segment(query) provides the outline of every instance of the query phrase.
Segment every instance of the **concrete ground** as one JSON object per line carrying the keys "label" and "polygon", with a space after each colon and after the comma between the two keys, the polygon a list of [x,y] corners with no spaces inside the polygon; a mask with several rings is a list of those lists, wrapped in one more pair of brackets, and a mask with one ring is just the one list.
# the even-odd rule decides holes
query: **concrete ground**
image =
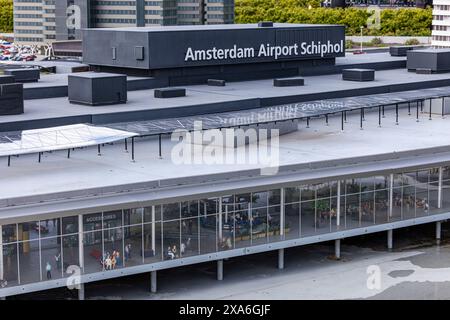
{"label": "concrete ground", "polygon": [[[109,280],[86,285],[86,298],[92,300],[122,300],[131,299],[148,300],[187,299],[223,299],[232,300],[255,299],[267,300],[282,299],[450,299],[450,225],[443,224],[443,240],[438,247],[434,239],[434,224],[402,229],[394,232],[394,249],[391,253],[385,249],[386,233],[381,233],[343,240],[341,261],[333,258],[334,244],[329,243],[286,249],[285,270],[276,269],[277,257],[276,252],[267,253],[227,260],[224,264],[224,281],[215,281],[216,271],[215,263],[209,263],[158,272],[158,294],[149,293],[150,281],[149,274],[139,275],[126,278]],[[34,299],[52,298],[56,299],[76,297],[75,293],[60,289],[41,293],[32,294]],[[377,281],[373,281],[373,270],[380,271],[380,288],[376,288]],[[31,295],[24,295],[13,299],[28,299]],[[372,289],[367,286],[368,279]]]}

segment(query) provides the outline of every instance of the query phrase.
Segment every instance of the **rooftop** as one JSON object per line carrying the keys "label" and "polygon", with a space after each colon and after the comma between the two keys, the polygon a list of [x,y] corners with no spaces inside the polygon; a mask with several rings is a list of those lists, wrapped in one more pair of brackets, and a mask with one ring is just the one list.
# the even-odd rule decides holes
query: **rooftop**
{"label": "rooftop", "polygon": [[[1,173],[0,184],[1,193],[0,200],[62,192],[171,179],[177,178],[181,179],[220,173],[228,173],[261,168],[261,164],[189,164],[175,165],[171,159],[171,150],[175,143],[167,139],[162,140],[163,159],[158,159],[158,139],[138,139],[136,145],[136,161],[132,162],[129,153],[125,152],[123,143],[105,146],[102,150],[102,156],[98,156],[95,148],[78,149],[73,152],[71,158],[67,160],[65,152],[44,153],[41,164],[37,162],[37,156],[21,156],[12,160],[11,168],[6,166],[6,159],[0,169]],[[409,151],[414,152],[421,149],[436,148],[450,145],[450,119],[434,115],[432,121],[428,120],[428,114],[422,114],[418,123],[413,116],[408,116],[406,109],[400,109],[400,125],[395,125],[394,110],[386,110],[386,116],[383,120],[382,127],[378,128],[378,116],[377,112],[365,114],[364,130],[359,130],[359,114],[348,115],[348,122],[343,133],[340,129],[340,118],[331,117],[329,126],[325,125],[323,118],[312,121],[309,129],[305,129],[305,123],[300,122],[300,130],[280,137],[279,158],[280,166],[299,164],[308,164],[351,158],[371,156]],[[239,147],[236,152],[240,153],[245,152],[245,147]],[[431,161],[439,158],[431,154]],[[226,152],[234,152],[233,148]],[[450,156],[445,160],[450,162]]]}
{"label": "rooftop", "polygon": [[128,27],[110,28],[106,28],[84,29],[91,31],[91,30],[98,31],[118,31],[141,32],[163,32],[170,31],[168,32],[179,31],[187,31],[210,30],[225,30],[236,29],[240,30],[245,29],[259,29],[282,28],[294,28],[298,27],[305,28],[316,28],[327,27],[331,26],[342,27],[341,25],[323,24],[303,24],[281,23],[274,23],[272,27],[259,27],[258,24],[230,24],[206,25],[184,26],[163,26],[141,27]]}

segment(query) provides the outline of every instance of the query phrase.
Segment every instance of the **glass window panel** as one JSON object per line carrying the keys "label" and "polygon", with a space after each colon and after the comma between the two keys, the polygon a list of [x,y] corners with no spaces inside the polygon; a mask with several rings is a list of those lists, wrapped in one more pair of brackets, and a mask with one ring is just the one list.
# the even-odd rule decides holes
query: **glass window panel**
{"label": "glass window panel", "polygon": [[[103,230],[104,250],[104,266],[105,270],[111,270],[123,266],[122,262],[123,244],[123,232],[122,227],[117,228],[107,229]],[[116,258],[119,256],[119,259]]]}
{"label": "glass window panel", "polygon": [[95,213],[93,214],[88,214],[83,216],[83,230],[84,232],[97,230],[101,230],[102,228],[102,213]]}
{"label": "glass window panel", "polygon": [[361,193],[361,202],[360,206],[361,220],[361,224],[362,226],[374,224],[375,219],[374,214],[374,209],[375,201],[374,196],[375,196],[374,192],[363,192],[365,193]]}
{"label": "glass window panel", "polygon": [[157,222],[144,225],[144,263],[150,263],[154,262],[161,261],[162,257],[161,246],[162,245],[161,240],[161,223]]}
{"label": "glass window panel", "polygon": [[279,205],[281,202],[281,190],[279,189],[276,189],[268,191],[269,205]]}
{"label": "glass window panel", "polygon": [[[136,225],[132,226],[125,226],[123,229],[123,256],[125,268],[126,267],[139,265],[143,263],[143,254],[142,229],[142,225]],[[117,249],[120,250],[122,256],[122,249]]]}
{"label": "glass window panel", "polygon": [[375,182],[375,181],[374,177],[361,177],[363,178],[358,178],[357,180],[360,184],[361,192],[365,192],[374,190]]}
{"label": "glass window panel", "polygon": [[[346,196],[344,195],[341,196],[340,204],[339,221],[339,225],[337,225],[337,220],[336,223],[336,231],[342,230],[346,228],[346,214],[345,216],[346,210]],[[333,223],[332,225],[332,231],[333,229]]]}
{"label": "glass window panel", "polygon": [[301,205],[301,236],[304,237],[309,236],[315,234],[316,229],[315,216],[315,201],[310,201],[306,202],[302,202]]}
{"label": "glass window panel", "polygon": [[[39,241],[25,241],[23,242],[19,242],[19,259],[20,279],[20,283],[23,284],[31,283],[40,281],[40,270],[39,247]],[[46,277],[44,280],[49,279],[50,281],[52,273],[56,271],[51,268],[49,276],[50,276],[50,279]]]}
{"label": "glass window panel", "polygon": [[416,187],[416,198],[415,202],[416,210],[416,216],[425,216],[429,214],[429,201],[428,188],[428,184],[418,184]]}
{"label": "glass window panel", "polygon": [[385,189],[389,189],[390,182],[389,181],[389,176],[375,176],[374,179],[375,185],[375,189],[378,190]]}
{"label": "glass window panel", "polygon": [[380,224],[388,222],[389,206],[389,191],[387,190],[380,190],[375,192],[375,222],[376,224]]}
{"label": "glass window panel", "polygon": [[249,208],[250,200],[251,195],[249,193],[247,194],[240,194],[235,196],[235,210],[238,211],[242,210],[246,210]]}
{"label": "glass window panel", "polygon": [[390,221],[396,221],[401,219],[402,217],[402,189],[400,188],[393,188],[393,195],[392,212],[391,216],[389,218]]}
{"label": "glass window panel", "polygon": [[262,192],[252,193],[252,208],[267,207],[268,203],[268,192],[266,191]]}
{"label": "glass window panel", "polygon": [[420,183],[428,183],[429,179],[429,175],[431,170],[429,169],[424,169],[426,170],[421,170],[417,171],[417,182]]}
{"label": "glass window panel", "polygon": [[219,212],[219,203],[218,198],[209,198],[211,199],[206,199],[200,200],[200,212],[198,212],[202,215],[214,214]]}
{"label": "glass window panel", "polygon": [[278,241],[283,240],[283,238],[280,233],[280,206],[273,206],[268,209],[267,223],[268,225],[268,241],[270,242],[274,242]]}
{"label": "glass window panel", "polygon": [[292,203],[299,202],[300,200],[300,188],[298,187],[294,187],[290,188],[285,188],[285,203]]}
{"label": "glass window panel", "polygon": [[262,244],[267,242],[267,232],[268,228],[267,221],[267,208],[259,208],[253,210],[251,219],[252,225],[252,231],[251,235],[252,239],[252,245]]}
{"label": "glass window panel", "polygon": [[442,188],[442,208],[445,209],[450,209],[450,185],[443,185]]}
{"label": "glass window panel", "polygon": [[359,227],[360,223],[360,194],[352,194],[346,196],[345,203],[346,208],[345,213],[346,228],[349,229]]}
{"label": "glass window panel", "polygon": [[12,224],[8,225],[3,225],[2,228],[2,239],[3,243],[7,243],[16,242],[17,240],[17,225],[15,224]]}
{"label": "glass window panel", "polygon": [[348,194],[360,193],[360,183],[355,179],[347,179],[349,180],[345,180],[346,184],[345,193]]}
{"label": "glass window panel", "polygon": [[445,166],[443,167],[442,168],[442,176],[444,180],[449,180],[450,178],[450,166]]}
{"label": "glass window panel", "polygon": [[221,240],[219,236],[219,244],[218,248],[220,251],[233,249],[234,247],[234,213],[232,212],[224,211],[222,215],[222,238]]}
{"label": "glass window panel", "polygon": [[181,216],[182,218],[191,217],[197,217],[199,213],[199,201],[197,200],[193,201],[190,201],[182,202],[181,207]]}
{"label": "glass window panel", "polygon": [[337,197],[332,197],[330,200],[330,209],[329,213],[330,225],[330,231],[334,231],[338,228],[336,228],[337,224]]}
{"label": "glass window panel", "polygon": [[230,212],[234,211],[234,196],[225,196],[223,197],[222,198],[222,211],[225,212]]}
{"label": "glass window panel", "polygon": [[40,237],[42,238],[53,237],[61,235],[61,231],[59,227],[59,225],[60,219],[49,219],[45,220],[40,220],[39,225],[34,227],[36,231],[36,237],[38,232],[39,230],[40,232]]}
{"label": "glass window panel", "polygon": [[240,248],[245,247],[250,245],[250,234],[251,230],[250,223],[250,217],[248,209],[243,211],[239,211],[235,213],[235,246],[236,248]]}
{"label": "glass window panel", "polygon": [[415,187],[413,186],[405,186],[404,188],[403,186],[402,197],[402,219],[407,219],[416,217],[415,216]]}
{"label": "glass window panel", "polygon": [[200,216],[200,253],[203,254],[207,253],[216,252],[217,238],[216,232],[217,230],[217,220],[216,215],[210,215],[206,216]]}
{"label": "glass window panel", "polygon": [[321,184],[317,184],[316,187],[317,191],[316,196],[318,198],[329,198],[330,196],[330,187],[328,183],[323,183]]}
{"label": "glass window panel", "polygon": [[170,260],[174,259],[179,258],[180,238],[180,223],[179,219],[174,221],[166,222],[163,223],[163,238],[164,260]]}
{"label": "glass window panel", "polygon": [[124,218],[124,225],[132,225],[141,224],[143,219],[143,213],[144,209],[142,208],[136,208],[134,209],[126,209],[123,211],[124,215],[123,220]]}
{"label": "glass window panel", "polygon": [[[330,225],[331,213],[330,198],[324,198],[322,199],[318,199],[313,203],[314,205],[313,209],[315,209],[316,219],[316,233],[323,233],[330,232]],[[302,205],[302,212],[303,214],[303,209],[304,207]]]}
{"label": "glass window panel", "polygon": [[63,217],[62,220],[62,230],[63,234],[69,234],[78,233],[79,231],[78,225],[79,219],[78,221],[78,216],[72,216],[68,217]]}
{"label": "glass window panel", "polygon": [[180,219],[180,203],[173,203],[171,204],[167,204],[163,205],[163,218],[165,221],[170,220]]}
{"label": "glass window panel", "polygon": [[89,273],[98,272],[103,270],[103,263],[102,265],[103,257],[102,232],[103,231],[96,231],[94,232],[86,232],[83,234],[84,248],[84,273]]}
{"label": "glass window panel", "polygon": [[430,213],[434,213],[438,211],[438,189],[439,184],[438,182],[434,182],[429,184],[429,205]]}
{"label": "glass window panel", "polygon": [[403,175],[401,174],[394,174],[393,177],[393,187],[400,187],[404,184],[403,180]]}
{"label": "glass window panel", "polygon": [[18,275],[17,244],[16,243],[12,244],[3,244],[3,277],[1,280],[5,281],[3,283],[7,285],[7,287],[18,285]]}
{"label": "glass window panel", "polygon": [[47,276],[47,272],[46,268],[48,262],[51,268],[51,274],[52,278],[62,278],[64,271],[62,259],[62,255],[63,255],[61,247],[61,237],[57,237],[53,238],[41,239],[41,257],[42,257],[41,261],[42,279],[46,280]]}
{"label": "glass window panel", "polygon": [[18,240],[20,241],[37,240],[39,237],[39,224],[36,220],[32,222],[28,222],[20,223],[18,225]]}
{"label": "glass window panel", "polygon": [[104,212],[103,215],[103,228],[117,228],[122,226],[122,210],[116,210],[114,211]]}
{"label": "glass window panel", "polygon": [[[152,213],[152,208],[151,206],[149,207],[145,207],[144,210],[144,221],[145,223],[149,222],[153,222]],[[161,221],[161,205],[156,205],[155,208],[155,215],[154,220],[157,221]]]}
{"label": "glass window panel", "polygon": [[285,239],[295,239],[300,237],[300,204],[296,203],[292,204],[285,205],[285,236],[284,234]]}
{"label": "glass window panel", "polygon": [[62,244],[63,250],[62,261],[64,269],[62,270],[64,271],[63,276],[71,276],[66,271],[69,266],[80,266],[79,255],[79,237],[76,233],[72,235],[67,235],[62,237]]}
{"label": "glass window panel", "polygon": [[409,185],[415,185],[418,181],[419,175],[417,171],[412,171],[414,172],[407,172],[403,173],[403,184],[404,186]]}
{"label": "glass window panel", "polygon": [[199,218],[198,217],[194,218],[183,219],[181,222],[181,234],[180,255],[181,257],[190,256],[199,254]]}
{"label": "glass window panel", "polygon": [[304,185],[306,186],[301,186],[301,201],[307,201],[314,200],[316,195],[316,190],[315,186],[311,185]]}
{"label": "glass window panel", "polygon": [[331,196],[337,196],[337,187],[338,183],[337,181],[333,181],[329,183],[330,186]]}
{"label": "glass window panel", "polygon": [[439,167],[434,167],[436,168],[431,168],[429,171],[429,182],[435,182],[439,180]]}

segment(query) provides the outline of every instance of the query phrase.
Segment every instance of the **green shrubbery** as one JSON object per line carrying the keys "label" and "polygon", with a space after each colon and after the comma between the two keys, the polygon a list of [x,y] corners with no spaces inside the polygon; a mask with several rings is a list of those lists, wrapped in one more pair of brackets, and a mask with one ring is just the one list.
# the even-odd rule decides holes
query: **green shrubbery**
{"label": "green shrubbery", "polygon": [[0,32],[12,32],[13,30],[13,0],[0,0]]}
{"label": "green shrubbery", "polygon": [[[321,1],[311,0],[236,0],[236,23],[255,23],[261,21],[267,21],[297,23],[330,24],[342,24],[347,27],[346,32],[349,35],[360,35],[360,26],[367,26],[368,19],[371,18],[372,13],[363,8],[323,8],[319,7]],[[381,25],[380,29],[369,29],[365,28],[363,31],[365,35],[406,36],[429,36],[431,32],[432,12],[431,8],[424,9],[412,8],[402,8],[398,9],[385,9],[381,11]]]}

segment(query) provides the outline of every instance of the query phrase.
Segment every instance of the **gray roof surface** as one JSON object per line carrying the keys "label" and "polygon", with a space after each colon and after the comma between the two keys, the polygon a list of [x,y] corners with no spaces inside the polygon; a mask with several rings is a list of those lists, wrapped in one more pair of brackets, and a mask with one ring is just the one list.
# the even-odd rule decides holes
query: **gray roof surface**
{"label": "gray roof surface", "polygon": [[[160,32],[187,31],[212,30],[247,29],[268,29],[272,28],[272,27],[258,27],[258,24],[216,24],[218,25],[213,25],[171,26],[160,26],[138,27],[129,27],[109,28],[105,28],[83,29],[90,31],[121,31],[144,32]],[[295,28],[301,27],[304,28],[316,28],[334,26],[338,26],[342,27],[342,25],[324,24],[302,24],[280,23],[274,23],[273,28]]]}

